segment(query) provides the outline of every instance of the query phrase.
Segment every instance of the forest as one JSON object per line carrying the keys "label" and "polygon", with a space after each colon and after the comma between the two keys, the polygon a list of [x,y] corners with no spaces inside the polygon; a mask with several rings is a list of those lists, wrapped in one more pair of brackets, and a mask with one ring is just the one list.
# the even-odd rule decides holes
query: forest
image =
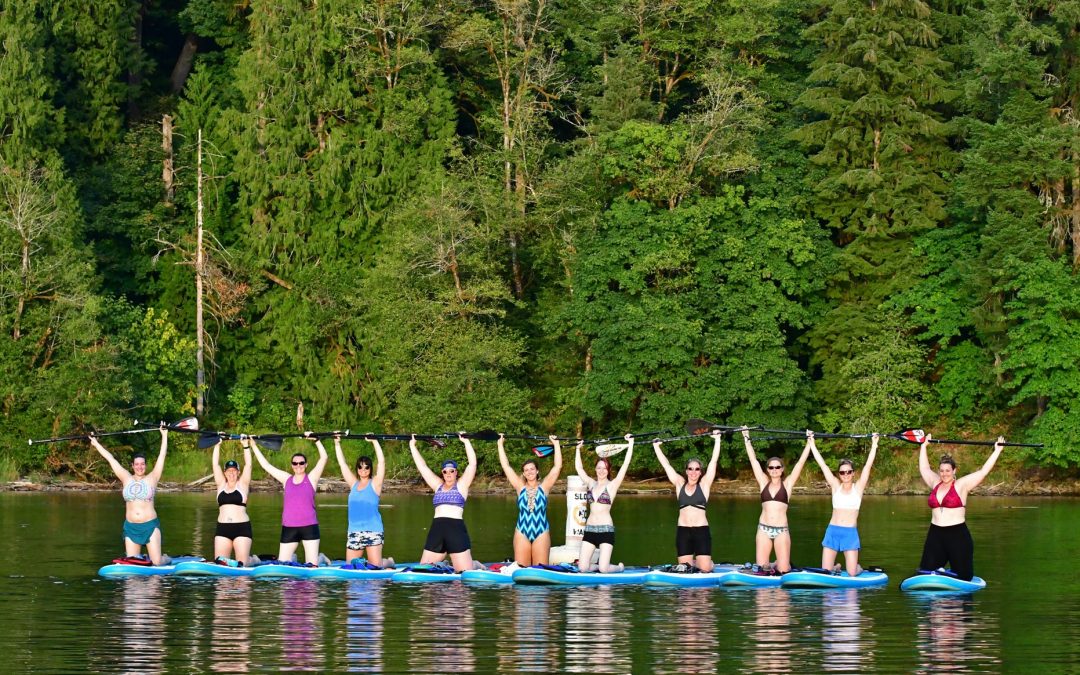
{"label": "forest", "polygon": [[[1080,0],[0,0],[0,254],[1,474],[85,475],[94,453],[83,444],[27,445],[26,439],[198,415],[205,428],[248,431],[323,430],[434,432],[480,429],[593,436],[681,426],[687,418],[855,433],[923,427],[937,435],[1045,443],[1022,457],[1027,464],[1071,474],[1080,454]],[[741,442],[726,445],[725,466],[742,453]]]}

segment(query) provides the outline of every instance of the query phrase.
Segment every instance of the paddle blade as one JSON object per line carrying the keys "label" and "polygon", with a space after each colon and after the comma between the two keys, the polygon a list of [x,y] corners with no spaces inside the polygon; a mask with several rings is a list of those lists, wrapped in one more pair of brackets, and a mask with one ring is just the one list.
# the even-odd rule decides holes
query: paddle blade
{"label": "paddle blade", "polygon": [[554,450],[553,446],[537,446],[532,448],[532,450],[536,456],[540,457],[544,457],[548,456],[552,454]]}
{"label": "paddle blade", "polygon": [[917,444],[921,444],[924,442],[926,434],[922,429],[908,429],[898,433],[896,437],[911,443]]}
{"label": "paddle blade", "polygon": [[703,419],[694,418],[687,421],[685,425],[687,434],[692,435],[700,435],[709,433],[716,425]]}
{"label": "paddle blade", "polygon": [[614,456],[626,450],[629,446],[625,444],[604,444],[596,446],[595,451],[597,455],[603,458]]}
{"label": "paddle blade", "polygon": [[197,431],[199,428],[198,418],[194,417],[187,417],[168,426],[174,429],[180,429],[184,430]]}
{"label": "paddle blade", "polygon": [[222,436],[215,434],[204,434],[199,436],[197,443],[197,447],[200,449],[204,449],[211,448],[222,440]]}
{"label": "paddle blade", "polygon": [[267,450],[276,452],[281,450],[283,445],[284,440],[282,437],[266,436],[252,436],[253,440],[261,447]]}
{"label": "paddle blade", "polygon": [[427,438],[426,441],[434,447],[439,449],[443,449],[447,447],[446,442],[440,439],[434,438]]}
{"label": "paddle blade", "polygon": [[473,440],[493,441],[497,441],[499,437],[499,432],[492,430],[483,430],[464,434],[465,438]]}

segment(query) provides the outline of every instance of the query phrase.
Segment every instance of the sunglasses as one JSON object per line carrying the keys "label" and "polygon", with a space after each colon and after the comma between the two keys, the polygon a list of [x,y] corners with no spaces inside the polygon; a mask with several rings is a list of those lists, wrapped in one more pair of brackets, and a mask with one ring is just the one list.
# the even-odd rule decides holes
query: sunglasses
{"label": "sunglasses", "polygon": [[306,465],[306,461],[292,461],[292,465],[295,466],[301,466]]}
{"label": "sunglasses", "polygon": [[700,472],[702,468],[698,467],[689,467],[688,466],[687,471],[695,471]]}
{"label": "sunglasses", "polygon": [[783,468],[782,466],[778,465],[771,465],[767,467],[770,470],[782,470]]}
{"label": "sunglasses", "polygon": [[452,473],[456,473],[457,471],[458,470],[451,468],[447,468],[449,469],[443,469],[442,472],[443,474]]}
{"label": "sunglasses", "polygon": [[854,473],[853,470],[840,470],[837,472],[841,475],[849,475]]}

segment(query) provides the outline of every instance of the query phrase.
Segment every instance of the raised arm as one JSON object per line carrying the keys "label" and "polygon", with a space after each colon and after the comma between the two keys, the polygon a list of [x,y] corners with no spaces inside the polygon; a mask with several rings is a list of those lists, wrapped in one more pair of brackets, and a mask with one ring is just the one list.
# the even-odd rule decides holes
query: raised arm
{"label": "raised arm", "polygon": [[654,440],[652,444],[655,454],[668,479],[678,491],[686,481],[677,473],[670,464],[661,448],[663,442],[659,440]]}
{"label": "raised arm", "polygon": [[826,481],[831,490],[835,491],[839,486],[839,482],[830,469],[816,446],[813,436],[808,436],[807,443],[816,462],[819,466]]}
{"label": "raised arm", "polygon": [[625,458],[617,475],[610,485],[611,495],[614,499],[614,493],[619,489],[628,470],[632,458],[634,443],[634,438],[632,434],[626,434],[624,438],[628,443]]}
{"label": "raised arm", "polygon": [[994,467],[1003,449],[1005,440],[1004,436],[999,436],[996,441],[993,451],[980,469],[972,473],[965,476],[957,481],[958,489],[962,491],[961,498],[966,497],[967,493],[979,485],[987,476]]}
{"label": "raised arm", "polygon": [[721,447],[723,431],[719,430],[715,430],[711,433],[714,439],[714,448],[708,465],[700,482],[701,488],[707,500],[712,484],[715,479]]}
{"label": "raised arm", "polygon": [[940,480],[937,472],[933,470],[930,466],[927,455],[927,448],[931,440],[931,434],[926,434],[923,442],[920,446],[919,455],[919,466],[920,474],[925,483],[930,489],[934,489]]}
{"label": "raised arm", "polygon": [[349,467],[343,452],[340,436],[335,436],[334,441],[335,455],[343,478],[349,486],[351,490],[357,481],[357,477]]}
{"label": "raised arm", "polygon": [[872,435],[871,448],[857,484],[858,490],[864,490],[869,481],[871,470],[875,460],[880,436],[877,432]]}
{"label": "raised arm", "polygon": [[215,483],[219,491],[225,486],[226,480],[223,472],[220,466],[220,450],[222,442],[220,438],[213,448],[212,453],[212,469]]}
{"label": "raised arm", "polygon": [[810,454],[810,449],[813,438],[812,432],[808,432],[807,443],[799,459],[795,465],[791,473],[784,483],[790,496],[794,487],[797,482]]}
{"label": "raised arm", "polygon": [[250,446],[254,454],[256,459],[265,472],[284,485],[284,484],[290,477],[288,473],[275,467],[266,459],[258,445],[257,442],[251,441]]}
{"label": "raised arm", "polygon": [[546,494],[550,494],[551,490],[561,474],[562,464],[562,457],[560,441],[556,436],[549,436],[549,439],[553,446],[553,450],[554,462],[553,466],[544,479],[541,486]]}
{"label": "raised arm", "polygon": [[314,489],[318,491],[318,484],[328,462],[328,453],[323,444],[320,438],[316,437],[314,439],[316,447],[319,453],[319,459],[313,469],[308,472],[308,477]]}
{"label": "raised arm", "polygon": [[579,441],[576,446],[575,453],[575,467],[577,474],[584,482],[587,486],[592,485],[594,481],[587,473],[582,462],[581,451],[585,441]]}
{"label": "raised arm", "polygon": [[385,457],[379,440],[374,438],[369,438],[368,441],[372,444],[377,464],[374,474],[372,485],[374,491],[377,495],[381,496],[385,475]]}
{"label": "raised arm", "polygon": [[168,446],[168,431],[163,423],[160,428],[161,442],[158,456],[153,469],[149,476],[156,484],[160,479],[163,473]]}
{"label": "raised arm", "polygon": [[95,436],[90,435],[89,440],[91,444],[106,461],[118,479],[124,484],[130,481],[132,476],[98,440]]}
{"label": "raised arm", "polygon": [[500,433],[497,443],[497,448],[500,465],[508,481],[512,486],[516,494],[520,492],[524,484],[509,462],[505,450],[505,435]]}
{"label": "raised arm", "polygon": [[433,490],[438,490],[441,481],[430,469],[419,452],[414,435],[409,442],[410,453],[416,467],[427,485]]}
{"label": "raised arm", "polygon": [[742,427],[740,430],[743,437],[745,449],[754,475],[760,487],[764,487],[768,482],[768,477],[761,468],[760,463],[755,452],[750,439],[750,433],[748,428]]}
{"label": "raised arm", "polygon": [[465,448],[467,460],[467,464],[458,481],[458,490],[466,497],[469,488],[476,475],[477,469],[477,458],[471,440],[463,436],[459,436]]}

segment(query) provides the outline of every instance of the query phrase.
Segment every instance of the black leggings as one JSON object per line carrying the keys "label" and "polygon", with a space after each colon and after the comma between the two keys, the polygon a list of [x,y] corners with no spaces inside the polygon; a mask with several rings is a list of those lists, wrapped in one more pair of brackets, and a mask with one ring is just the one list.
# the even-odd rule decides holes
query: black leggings
{"label": "black leggings", "polygon": [[919,567],[922,570],[935,570],[949,562],[950,570],[963,580],[969,581],[974,577],[973,562],[974,544],[965,522],[956,525],[944,527],[931,524],[928,531]]}

